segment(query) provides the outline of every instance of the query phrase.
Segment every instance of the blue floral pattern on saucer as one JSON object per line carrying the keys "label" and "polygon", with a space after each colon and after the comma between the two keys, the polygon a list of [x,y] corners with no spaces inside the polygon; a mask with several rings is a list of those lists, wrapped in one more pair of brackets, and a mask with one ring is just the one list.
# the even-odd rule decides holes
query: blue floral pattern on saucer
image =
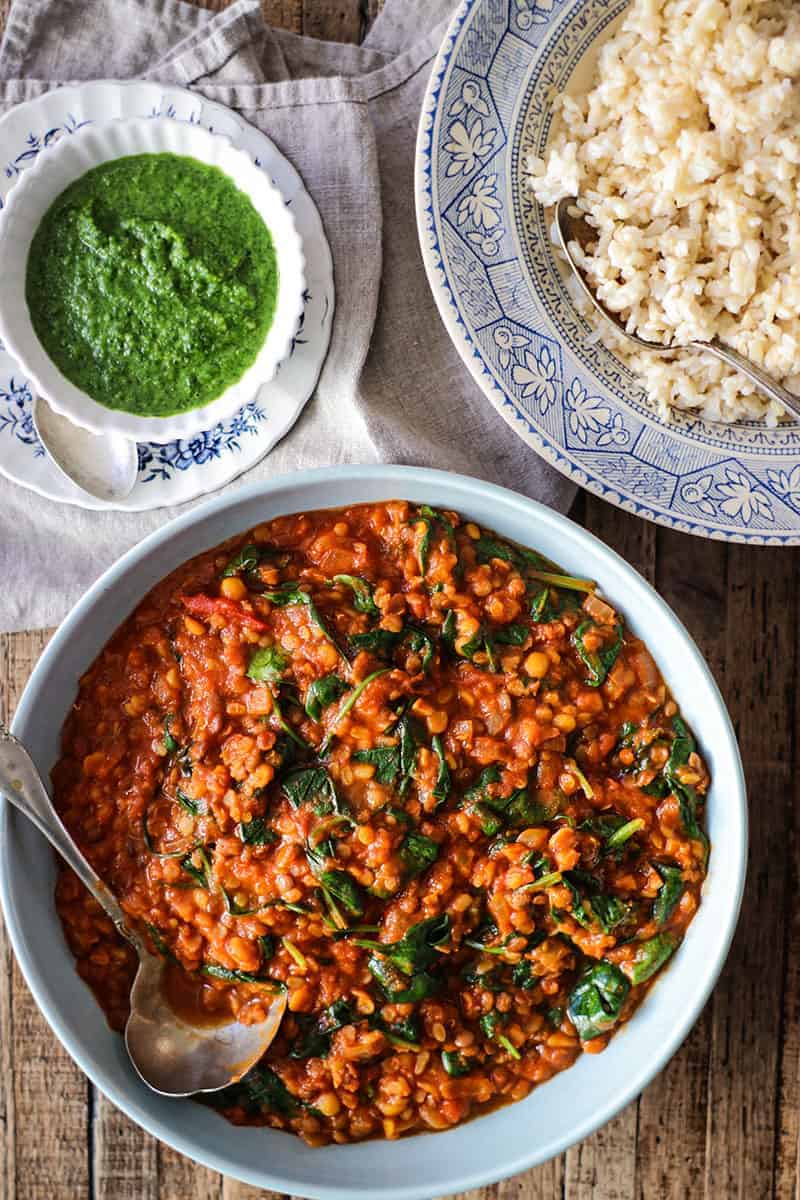
{"label": "blue floral pattern on saucer", "polygon": [[420,122],[417,153],[417,212],[422,248],[432,289],[451,336],[486,396],[525,442],[576,482],[635,514],[696,535],[740,542],[792,545],[800,543],[800,428],[793,422],[771,430],[756,422],[724,427],[681,412],[667,425],[655,412],[633,376],[595,337],[574,308],[553,252],[546,215],[526,189],[523,167],[529,153],[542,155],[551,130],[554,98],[577,78],[586,79],[599,46],[627,6],[627,0],[464,0],[449,29],[433,71]]}

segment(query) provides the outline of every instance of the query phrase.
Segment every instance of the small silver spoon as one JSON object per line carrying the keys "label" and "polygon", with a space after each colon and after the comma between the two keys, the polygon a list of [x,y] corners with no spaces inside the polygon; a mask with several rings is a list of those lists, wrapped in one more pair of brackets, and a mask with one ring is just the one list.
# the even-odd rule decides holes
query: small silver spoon
{"label": "small silver spoon", "polygon": [[172,964],[165,958],[152,954],[136,931],[131,929],[118,902],[81,853],[54,810],[39,773],[22,743],[0,724],[0,794],[36,825],[107,913],[118,930],[135,949],[141,961],[130,994],[131,1012],[125,1031],[125,1042],[132,1064],[144,1082],[154,1091],[172,1098],[217,1091],[242,1077],[261,1058],[275,1037],[287,1007],[284,993],[270,995],[268,1016],[261,1024],[245,1025],[235,1020],[207,1026],[192,1025],[173,1010],[164,995],[165,972]]}
{"label": "small silver spoon", "polygon": [[677,350],[693,349],[711,354],[742,373],[762,392],[796,417],[800,418],[800,397],[791,393],[766,373],[731,347],[715,338],[710,341],[693,341],[685,345],[677,346],[650,342],[627,330],[618,315],[607,309],[598,298],[586,280],[574,258],[570,246],[571,241],[583,246],[596,237],[596,232],[588,223],[582,213],[575,215],[570,211],[578,204],[575,197],[561,199],[556,206],[556,226],[560,244],[581,290],[596,310],[612,324],[620,334],[649,352],[660,354],[673,353]]}
{"label": "small silver spoon", "polygon": [[138,471],[137,443],[114,434],[96,435],[78,426],[56,412],[43,397],[36,395],[33,401],[33,423],[37,434],[52,461],[61,474],[93,497],[111,503],[121,501],[129,495],[136,482]]}

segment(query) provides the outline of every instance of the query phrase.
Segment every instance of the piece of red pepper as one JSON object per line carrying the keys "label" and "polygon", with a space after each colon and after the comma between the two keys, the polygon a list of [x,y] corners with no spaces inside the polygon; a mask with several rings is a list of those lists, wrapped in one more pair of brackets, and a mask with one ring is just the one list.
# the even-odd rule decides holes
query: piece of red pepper
{"label": "piece of red pepper", "polygon": [[245,608],[239,603],[225,597],[213,597],[200,593],[191,595],[181,594],[179,598],[181,602],[190,614],[197,617],[204,618],[214,615],[222,616],[231,621],[235,621],[261,632],[266,632],[269,628],[268,624]]}

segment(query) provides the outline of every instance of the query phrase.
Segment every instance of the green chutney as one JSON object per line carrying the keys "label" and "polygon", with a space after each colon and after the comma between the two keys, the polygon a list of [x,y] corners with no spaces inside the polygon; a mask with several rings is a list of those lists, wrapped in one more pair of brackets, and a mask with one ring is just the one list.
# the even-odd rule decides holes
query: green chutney
{"label": "green chutney", "polygon": [[166,417],[210,403],[241,377],[257,357],[273,320],[278,284],[276,253],[270,232],[248,197],[220,170],[188,157],[165,152],[121,157],[90,170],[61,193],[44,216],[31,244],[27,265],[26,296],[34,329],[50,358],[71,382],[108,408],[150,417]]}

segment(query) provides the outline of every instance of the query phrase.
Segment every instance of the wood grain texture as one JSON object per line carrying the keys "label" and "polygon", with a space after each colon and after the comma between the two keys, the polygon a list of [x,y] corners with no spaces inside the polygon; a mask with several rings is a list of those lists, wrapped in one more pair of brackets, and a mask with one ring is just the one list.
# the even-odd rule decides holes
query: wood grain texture
{"label": "wood grain texture", "polygon": [[[735,722],[749,776],[752,842],[749,879],[742,918],[729,962],[711,1000],[681,1050],[641,1097],[596,1134],[557,1159],[511,1180],[452,1198],[456,1200],[686,1200],[800,1200],[800,848],[797,743],[797,554],[791,551],[749,549],[694,539],[643,523],[593,497],[580,495],[572,515],[614,548],[653,582],[687,625],[719,681]],[[142,1132],[92,1089],[47,1029],[13,963],[4,932],[0,928],[0,1197],[10,1200],[295,1200],[249,1187],[198,1166]],[[266,19],[289,30],[332,39],[361,40],[381,0],[261,0]],[[7,720],[48,634],[0,635],[0,719]],[[220,11],[228,0],[205,0],[205,7]],[[9,0],[0,0],[0,21],[5,19]]]}

